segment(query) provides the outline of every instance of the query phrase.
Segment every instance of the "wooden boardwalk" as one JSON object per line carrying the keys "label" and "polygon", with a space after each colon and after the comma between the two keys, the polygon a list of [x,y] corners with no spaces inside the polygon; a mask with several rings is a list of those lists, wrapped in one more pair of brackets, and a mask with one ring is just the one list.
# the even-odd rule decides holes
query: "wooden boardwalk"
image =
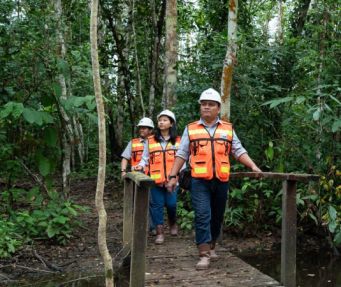
{"label": "wooden boardwalk", "polygon": [[158,286],[162,287],[175,286],[179,287],[184,286],[207,286],[246,287],[281,286],[278,282],[243,261],[225,249],[221,246],[217,246],[217,252],[220,256],[219,260],[211,262],[211,266],[208,270],[198,271],[195,270],[195,265],[198,260],[197,250],[192,237],[170,237],[167,233],[164,245],[155,245],[153,242],[154,238],[149,237],[146,256],[146,267],[145,286]]}

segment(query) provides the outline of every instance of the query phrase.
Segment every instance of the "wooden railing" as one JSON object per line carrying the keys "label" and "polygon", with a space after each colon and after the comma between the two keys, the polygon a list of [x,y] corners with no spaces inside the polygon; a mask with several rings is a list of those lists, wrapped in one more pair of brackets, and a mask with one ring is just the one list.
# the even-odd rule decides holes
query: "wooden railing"
{"label": "wooden railing", "polygon": [[128,254],[129,252],[131,257],[130,262],[130,287],[143,287],[145,280],[145,257],[147,241],[147,220],[149,204],[149,189],[154,185],[154,181],[149,177],[139,172],[129,172],[124,178],[124,184],[123,229],[123,253]]}
{"label": "wooden railing", "polygon": [[[145,278],[145,257],[147,238],[147,223],[149,196],[149,190],[154,184],[153,180],[149,177],[141,173],[131,172],[126,175],[124,179],[124,200],[123,235],[124,253],[131,253],[130,272],[130,287],[140,287],[144,286]],[[281,180],[283,184],[282,209],[282,229],[281,252],[281,283],[286,287],[296,287],[296,228],[297,221],[296,198],[296,188],[297,182],[302,182],[317,181],[320,176],[308,174],[273,173],[267,172],[258,173],[250,172],[238,172],[231,174],[230,179],[244,178],[246,177],[259,179],[264,178],[276,180]]]}
{"label": "wooden railing", "polygon": [[283,183],[282,210],[281,253],[281,283],[286,287],[296,287],[296,240],[297,220],[296,197],[296,190],[297,182],[306,182],[319,180],[319,176],[315,175],[307,174],[272,173],[270,172],[256,173],[250,172],[239,172],[231,174],[231,179],[242,178],[248,177],[249,178],[265,178],[277,180],[281,180]]}

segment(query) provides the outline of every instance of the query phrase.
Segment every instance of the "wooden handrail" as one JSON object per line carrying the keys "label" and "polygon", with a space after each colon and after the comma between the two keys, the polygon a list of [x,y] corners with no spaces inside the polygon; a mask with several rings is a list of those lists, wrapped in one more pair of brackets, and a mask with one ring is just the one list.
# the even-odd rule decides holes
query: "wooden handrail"
{"label": "wooden handrail", "polygon": [[244,177],[260,179],[262,178],[278,180],[283,180],[282,213],[282,228],[281,235],[282,233],[281,248],[281,283],[286,287],[296,287],[296,244],[297,222],[296,192],[297,182],[301,182],[318,181],[320,177],[318,175],[308,174],[279,173],[265,172],[255,173],[257,172],[237,172],[235,173],[231,173],[230,177],[231,179],[246,178]]}
{"label": "wooden handrail", "polygon": [[[149,190],[154,185],[154,181],[149,177],[139,172],[128,172],[124,178],[124,211],[123,220],[123,242],[125,250],[130,250],[131,255],[130,272],[130,287],[140,287],[144,286],[145,278],[145,256],[147,240],[147,220],[149,204]],[[319,175],[307,174],[281,173],[263,172],[258,173],[254,172],[236,172],[230,174],[230,179],[248,178],[282,180],[283,184],[282,209],[282,229],[281,252],[281,283],[286,287],[296,287],[296,240],[297,220],[296,197],[296,188],[297,182],[319,181]]]}
{"label": "wooden handrail", "polygon": [[143,287],[145,280],[145,257],[147,242],[147,220],[149,205],[149,191],[152,186],[154,186],[154,182],[151,178],[140,172],[130,172],[125,175],[124,179],[123,228],[123,249],[130,251],[131,256],[130,267],[130,287]]}
{"label": "wooden handrail", "polygon": [[320,177],[318,175],[308,174],[283,173],[263,172],[258,173],[256,172],[234,172],[236,173],[231,173],[230,176],[231,179],[242,178],[248,177],[249,178],[256,178],[258,179],[263,178],[281,180],[291,180],[299,182],[304,182],[315,181],[319,180]]}

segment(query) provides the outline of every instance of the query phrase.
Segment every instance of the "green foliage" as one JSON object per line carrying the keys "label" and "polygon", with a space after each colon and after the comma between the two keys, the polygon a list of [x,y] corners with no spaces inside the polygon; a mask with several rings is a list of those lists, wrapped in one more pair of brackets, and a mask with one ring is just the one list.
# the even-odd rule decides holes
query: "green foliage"
{"label": "green foliage", "polygon": [[[49,193],[47,198],[44,198],[38,188],[33,188],[28,191],[15,188],[3,191],[1,198],[2,207],[8,210],[9,215],[7,221],[9,225],[4,227],[4,232],[6,232],[6,240],[12,242],[14,253],[16,245],[18,248],[24,242],[35,240],[47,239],[59,244],[65,244],[71,238],[75,228],[80,226],[81,222],[77,218],[89,209],[73,203],[71,200],[64,200],[59,193],[54,191]],[[22,239],[19,242],[17,238]]]}
{"label": "green foliage", "polygon": [[252,226],[252,232],[255,232],[268,229],[280,221],[281,217],[281,190],[275,185],[271,184],[267,181],[251,179],[246,178],[241,181],[233,182],[230,187],[228,206],[225,211],[224,219],[224,223],[228,226],[241,231],[246,230]]}
{"label": "green foliage", "polygon": [[13,222],[9,222],[6,220],[2,218],[0,218],[0,258],[4,258],[9,257],[13,254],[23,245],[23,241],[21,236],[16,232],[16,228],[14,223]]}
{"label": "green foliage", "polygon": [[180,226],[180,228],[186,231],[189,231],[193,229],[194,219],[194,212],[191,207],[190,200],[190,193],[186,191],[185,191],[178,196],[177,209],[177,218],[178,223]]}

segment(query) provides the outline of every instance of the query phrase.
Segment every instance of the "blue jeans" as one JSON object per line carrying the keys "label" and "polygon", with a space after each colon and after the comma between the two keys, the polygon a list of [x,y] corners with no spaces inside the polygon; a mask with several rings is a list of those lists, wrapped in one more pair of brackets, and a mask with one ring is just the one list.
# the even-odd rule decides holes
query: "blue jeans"
{"label": "blue jeans", "polygon": [[192,204],[195,214],[195,225],[196,243],[198,244],[209,243],[213,241],[216,241],[220,234],[228,195],[229,183],[227,182],[222,182],[217,179],[207,180],[192,178],[191,185],[191,198]]}
{"label": "blue jeans", "polygon": [[176,219],[176,211],[177,193],[177,189],[173,192],[168,192],[166,187],[156,186],[151,189],[150,212],[154,226],[160,225],[164,225],[164,207],[166,206],[167,210],[168,218],[171,223],[175,223]]}

